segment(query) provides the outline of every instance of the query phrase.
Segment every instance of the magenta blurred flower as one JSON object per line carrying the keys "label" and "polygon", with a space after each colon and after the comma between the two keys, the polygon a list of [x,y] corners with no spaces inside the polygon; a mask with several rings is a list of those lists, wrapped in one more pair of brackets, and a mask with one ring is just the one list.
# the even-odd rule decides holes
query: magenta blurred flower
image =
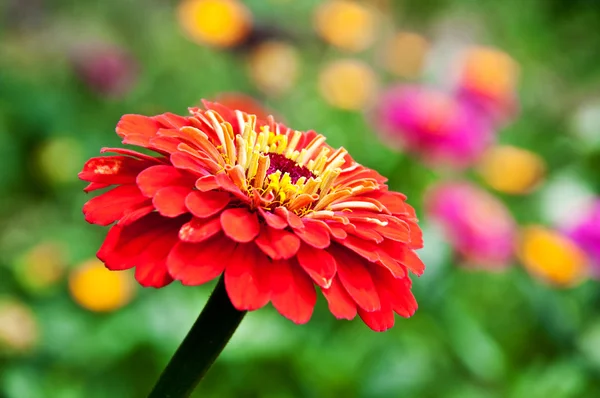
{"label": "magenta blurred flower", "polygon": [[382,137],[390,146],[403,149],[418,154],[428,163],[465,167],[474,163],[493,140],[494,132],[490,120],[468,101],[464,101],[445,92],[425,86],[413,85],[398,85],[389,89],[381,95],[375,108],[373,118],[375,124]]}
{"label": "magenta blurred flower", "polygon": [[589,259],[592,273],[596,278],[600,278],[600,199],[597,199],[572,226],[566,229],[568,236],[580,246],[586,253]]}
{"label": "magenta blurred flower", "polygon": [[467,182],[445,182],[432,187],[427,193],[425,200],[428,215],[441,227],[446,237],[468,266],[476,268],[495,269],[502,269],[509,265],[515,249],[515,240],[517,232],[516,223],[507,208],[496,198],[487,192]]}
{"label": "magenta blurred flower", "polygon": [[138,64],[134,57],[124,49],[110,44],[87,44],[76,49],[72,55],[72,61],[74,69],[79,78],[93,91],[103,96],[114,98],[126,95],[133,87],[137,79],[138,71]]}

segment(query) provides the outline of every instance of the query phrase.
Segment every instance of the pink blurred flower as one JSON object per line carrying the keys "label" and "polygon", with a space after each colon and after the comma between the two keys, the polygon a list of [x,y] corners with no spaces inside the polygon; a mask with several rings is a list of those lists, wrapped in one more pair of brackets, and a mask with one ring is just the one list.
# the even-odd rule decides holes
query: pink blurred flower
{"label": "pink blurred flower", "polygon": [[110,44],[87,44],[76,49],[72,55],[72,62],[75,72],[82,81],[93,91],[103,96],[115,98],[124,96],[132,89],[137,79],[138,71],[138,64],[134,57],[124,49]]}
{"label": "pink blurred flower", "polygon": [[467,182],[447,182],[436,185],[429,190],[425,199],[428,214],[442,229],[447,238],[457,252],[465,261],[467,265],[477,268],[494,269],[502,269],[509,265],[515,249],[514,244],[517,232],[516,223],[507,208],[496,198],[487,192]]}
{"label": "pink blurred flower", "polygon": [[381,95],[373,114],[374,121],[384,140],[392,147],[401,148],[419,155],[428,163],[458,167],[467,167],[476,161],[487,147],[493,142],[494,132],[490,120],[468,101],[464,101],[445,92],[425,86],[413,85],[398,85],[389,89]]}
{"label": "pink blurred flower", "polygon": [[600,199],[597,199],[571,227],[567,228],[567,235],[585,251],[589,259],[592,273],[596,278],[600,278]]}

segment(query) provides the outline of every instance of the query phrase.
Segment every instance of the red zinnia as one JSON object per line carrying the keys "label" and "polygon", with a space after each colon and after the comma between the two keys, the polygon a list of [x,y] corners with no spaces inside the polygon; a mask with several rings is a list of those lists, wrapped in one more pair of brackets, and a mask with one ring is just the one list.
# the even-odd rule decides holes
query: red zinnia
{"label": "red zinnia", "polygon": [[135,277],[143,286],[162,287],[177,279],[184,285],[201,285],[224,273],[225,286],[232,303],[238,310],[256,310],[270,302],[284,316],[297,323],[306,323],[311,316],[316,300],[315,284],[320,287],[334,316],[351,320],[357,313],[370,328],[381,332],[394,325],[394,313],[410,318],[417,308],[408,271],[420,275],[425,267],[413,250],[422,248],[422,237],[413,208],[406,204],[404,195],[389,191],[382,175],[355,162],[342,147],[336,150],[325,144],[325,138],[313,131],[303,132],[291,130],[269,118],[262,122],[253,115],[231,110],[219,104],[204,102],[207,110],[192,108],[190,118],[168,113],[156,116],[124,115],[115,130],[125,143],[146,148],[158,153],[155,157],[124,149],[102,149],[118,155],[91,158],[78,176],[89,183],[86,192],[116,186],[85,204],[83,211],[88,222],[101,225],[114,223],[97,255],[111,271],[135,268]]}

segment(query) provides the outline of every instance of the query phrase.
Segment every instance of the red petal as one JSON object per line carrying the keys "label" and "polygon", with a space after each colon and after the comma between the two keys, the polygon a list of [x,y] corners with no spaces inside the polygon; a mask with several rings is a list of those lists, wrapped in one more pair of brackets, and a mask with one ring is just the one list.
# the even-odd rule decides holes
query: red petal
{"label": "red petal", "polygon": [[154,164],[168,163],[167,159],[163,157],[159,157],[159,158],[138,152],[133,150],[122,148],[116,148],[104,147],[100,149],[100,153],[115,153],[142,160],[148,161]]}
{"label": "red petal", "polygon": [[275,260],[282,259],[288,259],[296,255],[300,246],[300,239],[294,234],[288,231],[275,229],[263,224],[261,227],[261,231],[255,241],[258,247],[271,258]]}
{"label": "red petal", "polygon": [[328,252],[322,249],[317,249],[310,245],[303,243],[300,251],[298,251],[297,258],[298,262],[307,273],[315,282],[318,285],[324,288],[329,288],[336,273],[336,262],[334,257]]}
{"label": "red petal", "polygon": [[287,227],[288,225],[286,220],[275,214],[270,212],[271,211],[266,211],[261,208],[260,207],[259,212],[269,226],[276,229],[283,229]]}
{"label": "red petal", "polygon": [[192,191],[186,198],[185,203],[190,212],[195,216],[201,218],[209,217],[218,213],[228,205],[231,197],[228,193],[217,191],[206,192],[196,191]]}
{"label": "red petal", "polygon": [[238,244],[236,248],[230,255],[225,270],[225,286],[231,301],[235,308],[239,310],[255,310],[260,308],[267,304],[271,296],[269,282],[269,273],[272,265],[264,254],[262,254],[254,244]]}
{"label": "red petal", "polygon": [[294,230],[297,235],[305,242],[313,247],[322,249],[327,248],[330,244],[330,239],[329,230],[324,223],[319,221],[305,220],[304,224],[304,228]]}
{"label": "red petal", "polygon": [[379,258],[378,253],[378,247],[371,242],[349,235],[346,239],[339,241],[342,245],[353,251],[371,262],[376,262]]}
{"label": "red petal", "polygon": [[85,220],[90,223],[106,226],[118,220],[129,212],[148,203],[148,199],[143,196],[137,186],[133,185],[123,185],[112,189],[88,201],[83,207],[83,212],[85,216]]}
{"label": "red petal", "polygon": [[159,288],[165,286],[174,280],[168,272],[167,263],[167,257],[173,247],[178,241],[177,235],[178,225],[171,225],[165,226],[152,242],[143,251],[136,259],[135,277],[142,286]]}
{"label": "red petal", "polygon": [[215,175],[216,181],[220,188],[226,191],[232,193],[236,197],[246,203],[248,203],[250,200],[248,196],[240,190],[240,189],[231,179],[227,174],[223,173]]}
{"label": "red petal", "polygon": [[130,135],[140,135],[149,138],[155,135],[160,126],[157,122],[146,116],[131,114],[123,115],[117,124],[116,131],[120,137],[126,137]]}
{"label": "red petal", "polygon": [[103,244],[97,254],[99,259],[111,270],[123,270],[136,266],[140,268],[136,272],[136,276],[141,285],[158,287],[170,282],[166,269],[165,259],[168,253],[177,239],[177,232],[186,218],[178,218],[174,219],[162,217],[157,213],[151,213],[128,225],[116,225],[111,228]]}
{"label": "red petal", "polygon": [[160,123],[165,127],[170,128],[179,129],[182,127],[190,125],[190,124],[187,118],[171,113],[166,113],[152,117],[152,119]]}
{"label": "red petal", "polygon": [[141,207],[126,214],[118,221],[117,225],[124,226],[128,225],[140,219],[155,210],[154,206],[150,202],[148,205]]}
{"label": "red petal", "polygon": [[371,276],[367,268],[370,265],[363,259],[347,250],[337,247],[332,247],[337,266],[337,274],[346,290],[359,306],[368,311],[375,311],[380,309],[381,305],[378,294]]}
{"label": "red petal", "polygon": [[168,217],[175,217],[188,212],[185,203],[187,195],[191,192],[190,188],[178,186],[171,186],[169,187],[163,188],[156,192],[152,202],[161,215]]}
{"label": "red petal", "polygon": [[285,317],[298,324],[302,324],[308,322],[312,314],[316,301],[316,292],[312,281],[294,260],[281,260],[271,263],[271,283],[272,295],[271,300],[274,307]]}
{"label": "red petal", "polygon": [[338,277],[334,277],[332,281],[331,286],[327,289],[322,288],[321,290],[327,301],[331,312],[337,319],[346,319],[351,320],[357,315],[357,306],[355,301],[350,296],[341,283]]}
{"label": "red petal", "polygon": [[193,243],[196,242],[201,242],[211,237],[221,231],[221,224],[220,217],[217,216],[209,220],[197,218],[194,218],[189,222],[182,226],[179,232],[179,238],[184,241]]}
{"label": "red petal", "polygon": [[228,260],[234,249],[234,243],[221,235],[200,243],[178,242],[169,254],[167,262],[168,268],[174,279],[179,280],[185,285],[199,285],[207,282],[219,276],[224,270]]}
{"label": "red petal", "polygon": [[386,304],[382,304],[381,310],[370,312],[368,312],[360,308],[358,309],[358,313],[361,318],[366,325],[373,330],[378,332],[382,332],[387,330],[393,326],[395,322],[394,313],[390,305]]}
{"label": "red petal", "polygon": [[409,224],[410,230],[410,247],[414,249],[418,249],[422,248],[424,244],[423,240],[422,231],[416,222],[408,220],[407,223]]}
{"label": "red petal", "polygon": [[422,261],[412,249],[406,248],[404,252],[404,256],[401,262],[403,264],[410,270],[417,275],[422,275],[425,269],[425,265]]}
{"label": "red petal", "polygon": [[86,162],[82,170],[77,176],[84,181],[107,184],[134,184],[137,176],[144,169],[151,166],[156,165],[156,162],[145,161],[125,156],[108,156],[104,157],[96,157],[91,159]]}
{"label": "red petal", "polygon": [[246,208],[232,208],[224,211],[221,215],[221,224],[225,234],[235,241],[244,243],[252,241],[260,232],[260,225],[256,213],[248,211]]}
{"label": "red petal", "polygon": [[157,191],[163,188],[171,186],[185,186],[191,188],[193,187],[196,177],[188,173],[179,170],[174,167],[165,165],[158,165],[147,168],[137,176],[136,182],[143,194],[148,197],[153,197]]}
{"label": "red petal", "polygon": [[386,238],[406,243],[410,241],[410,229],[407,223],[394,217],[390,217],[386,219],[389,223],[385,226],[377,225],[374,226],[374,230],[378,232]]}
{"label": "red petal", "polygon": [[408,318],[414,314],[418,307],[417,303],[410,289],[411,280],[407,277],[403,278],[396,278],[384,269],[375,269],[372,273],[373,277],[377,284],[380,297],[384,297],[386,302],[388,301],[393,311],[404,317]]}
{"label": "red petal", "polygon": [[85,191],[84,192],[88,193],[96,190],[103,189],[110,186],[112,184],[107,184],[91,182],[83,189]]}

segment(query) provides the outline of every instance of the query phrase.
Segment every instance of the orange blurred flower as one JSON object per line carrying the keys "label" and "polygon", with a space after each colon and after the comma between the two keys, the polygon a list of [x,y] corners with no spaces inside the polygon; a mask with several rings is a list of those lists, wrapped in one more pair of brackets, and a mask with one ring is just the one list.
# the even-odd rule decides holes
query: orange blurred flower
{"label": "orange blurred flower", "polygon": [[108,312],[116,310],[124,306],[132,299],[134,292],[134,287],[126,273],[112,272],[107,269],[102,262],[96,259],[92,259],[85,262],[77,267],[71,274],[69,278],[69,287],[70,293],[74,301],[82,307],[91,311],[100,312]]}
{"label": "orange blurred flower", "polygon": [[177,12],[179,22],[186,35],[192,40],[200,44],[208,45],[218,47],[231,47],[241,43],[250,32],[252,25],[252,16],[250,12],[242,2],[235,0],[183,0],[179,5]]}
{"label": "orange blurred flower", "polygon": [[370,46],[374,41],[376,37],[377,19],[374,9],[353,1],[343,0],[332,0],[321,4],[316,10],[314,22],[315,28],[317,32],[324,40],[330,44],[349,51],[356,52],[364,50]]}
{"label": "orange blurred flower", "polygon": [[585,254],[572,240],[556,231],[539,226],[530,226],[521,230],[519,256],[526,269],[535,276],[551,284],[562,287],[572,286],[578,284],[587,276],[588,272],[586,264],[587,260]]}
{"label": "orange blurred flower", "polygon": [[478,165],[478,172],[482,178],[489,186],[498,191],[510,194],[526,194],[531,192],[538,186],[544,176],[546,167],[543,159],[538,155],[530,151],[512,146],[506,145],[500,145],[488,149],[483,155]]}

